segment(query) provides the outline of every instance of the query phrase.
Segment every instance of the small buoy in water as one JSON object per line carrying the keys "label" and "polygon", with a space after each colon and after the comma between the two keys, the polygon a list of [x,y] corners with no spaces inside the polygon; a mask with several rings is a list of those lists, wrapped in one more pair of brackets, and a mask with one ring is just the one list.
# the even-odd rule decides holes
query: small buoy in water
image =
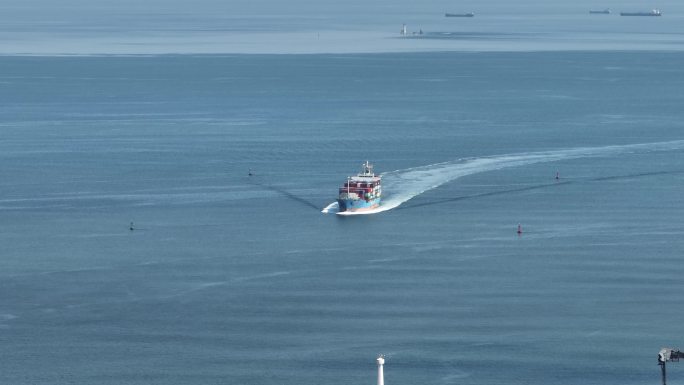
{"label": "small buoy in water", "polygon": [[555,178],[557,180],[559,180],[560,176],[559,178],[559,172],[557,171]]}
{"label": "small buoy in water", "polygon": [[249,169],[248,174],[248,176],[253,176],[253,174],[251,170],[252,169]]}
{"label": "small buoy in water", "polygon": [[522,227],[519,223],[517,229],[517,234],[522,234]]}
{"label": "small buoy in water", "polygon": [[132,222],[130,222],[129,230],[132,231],[134,230],[134,223]]}

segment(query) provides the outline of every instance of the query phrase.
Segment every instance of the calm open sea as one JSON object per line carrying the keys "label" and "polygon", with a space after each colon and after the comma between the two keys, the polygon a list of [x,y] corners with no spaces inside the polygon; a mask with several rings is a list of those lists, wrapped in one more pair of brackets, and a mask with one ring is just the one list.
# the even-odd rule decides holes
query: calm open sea
{"label": "calm open sea", "polygon": [[[376,353],[386,353],[386,384],[656,384],[661,380],[655,357],[661,346],[684,347],[684,199],[684,52],[573,52],[404,53],[313,55],[167,55],[143,57],[1,57],[0,70],[0,384],[373,384]],[[394,208],[379,214],[349,217],[320,213],[335,199],[338,186],[368,159],[385,175],[386,202]],[[684,383],[684,367],[669,365],[670,383]]]}

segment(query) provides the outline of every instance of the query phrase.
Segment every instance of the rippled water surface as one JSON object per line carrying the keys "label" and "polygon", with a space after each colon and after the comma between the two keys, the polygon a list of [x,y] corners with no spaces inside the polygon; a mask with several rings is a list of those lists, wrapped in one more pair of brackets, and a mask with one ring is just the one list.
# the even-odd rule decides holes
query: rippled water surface
{"label": "rippled water surface", "polygon": [[[342,54],[336,55],[246,55],[115,57],[0,57],[0,356],[0,382],[10,384],[342,384],[375,382],[375,354],[386,353],[386,384],[639,384],[660,382],[656,354],[662,346],[681,347],[682,287],[684,141],[684,55],[674,52],[575,52]],[[337,188],[368,159],[385,175],[386,212],[345,218],[320,212],[334,200]],[[684,373],[675,363],[667,368],[674,384]]]}

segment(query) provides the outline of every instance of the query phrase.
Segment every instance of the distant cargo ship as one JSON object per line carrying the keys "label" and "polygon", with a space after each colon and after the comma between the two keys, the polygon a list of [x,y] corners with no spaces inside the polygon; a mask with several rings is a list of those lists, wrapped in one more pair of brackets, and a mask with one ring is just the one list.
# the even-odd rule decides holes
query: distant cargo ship
{"label": "distant cargo ship", "polygon": [[657,9],[653,9],[652,11],[648,12],[621,12],[620,15],[623,16],[661,16],[661,11]]}
{"label": "distant cargo ship", "polygon": [[607,8],[608,9],[600,10],[590,10],[589,13],[592,14],[610,14],[611,12],[611,10]]}
{"label": "distant cargo ship", "polygon": [[474,17],[475,15],[475,14],[471,12],[471,13],[456,14],[452,13],[445,13],[445,17]]}
{"label": "distant cargo ship", "polygon": [[340,212],[352,212],[370,210],[378,207],[380,203],[382,193],[381,188],[381,177],[374,174],[372,165],[367,161],[362,166],[362,171],[357,176],[349,177],[344,185],[339,190],[338,203]]}

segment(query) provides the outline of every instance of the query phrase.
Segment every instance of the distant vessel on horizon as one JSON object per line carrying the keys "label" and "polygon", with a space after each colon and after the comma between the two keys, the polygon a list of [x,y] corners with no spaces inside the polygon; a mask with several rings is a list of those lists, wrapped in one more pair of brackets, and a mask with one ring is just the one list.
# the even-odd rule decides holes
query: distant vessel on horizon
{"label": "distant vessel on horizon", "polygon": [[471,12],[469,13],[458,14],[452,13],[445,13],[445,17],[474,17],[475,15],[475,14]]}
{"label": "distant vessel on horizon", "polygon": [[610,14],[611,12],[612,11],[608,8],[607,8],[603,10],[590,10],[589,13],[592,14]]}
{"label": "distant vessel on horizon", "polygon": [[620,15],[623,16],[661,16],[661,11],[658,9],[654,9],[649,12],[621,12]]}
{"label": "distant vessel on horizon", "polygon": [[381,188],[381,177],[374,174],[372,165],[367,160],[363,165],[362,171],[356,176],[348,177],[346,182],[339,190],[338,200],[339,212],[352,212],[370,210],[378,207],[380,203],[382,193]]}

